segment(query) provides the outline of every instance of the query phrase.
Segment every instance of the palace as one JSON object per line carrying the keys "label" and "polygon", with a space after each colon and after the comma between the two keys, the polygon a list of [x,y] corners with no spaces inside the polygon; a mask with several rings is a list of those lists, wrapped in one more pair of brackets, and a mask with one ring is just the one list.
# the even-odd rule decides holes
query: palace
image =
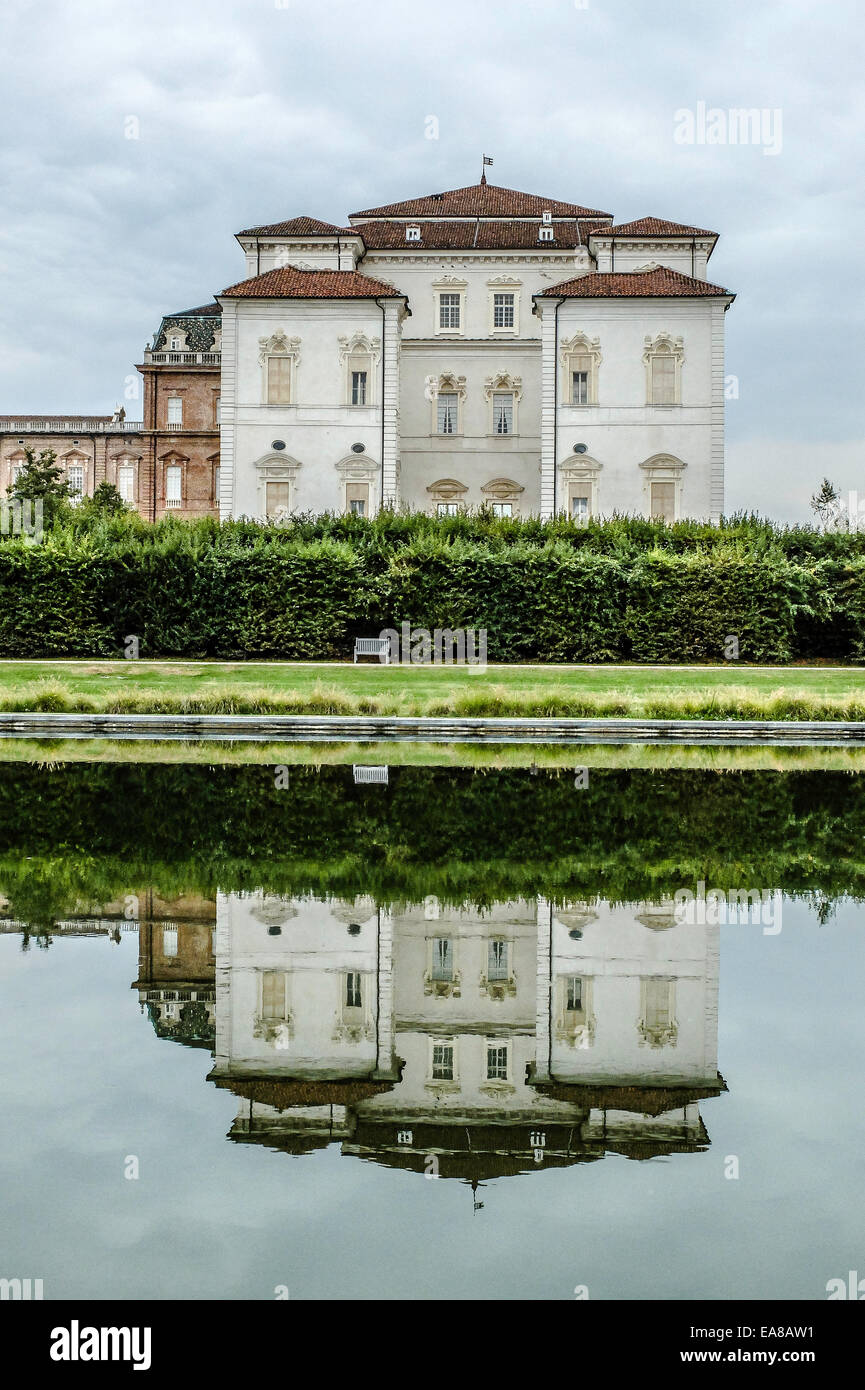
{"label": "palace", "polygon": [[202,306],[165,316],[138,369],[143,378],[143,418],[0,416],[0,490],[9,485],[28,447],[53,448],[78,492],[87,493],[107,479],[146,517],[211,515],[282,518],[292,513],[351,512],[370,515],[388,504],[444,515],[486,504],[502,515],[570,515],[578,519],[619,513],[718,520],[724,508],[724,314],[735,296],[708,280],[707,264],[718,239],[714,232],[652,217],[617,225],[610,213],[490,185],[480,184],[352,213],[342,228],[304,216],[238,232],[246,275]]}

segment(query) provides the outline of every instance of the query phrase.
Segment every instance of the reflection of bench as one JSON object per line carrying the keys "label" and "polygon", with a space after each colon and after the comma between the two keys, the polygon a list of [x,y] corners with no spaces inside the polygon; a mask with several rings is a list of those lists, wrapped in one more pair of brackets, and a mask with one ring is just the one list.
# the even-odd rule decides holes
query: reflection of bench
{"label": "reflection of bench", "polygon": [[380,661],[384,659],[388,665],[390,661],[390,638],[356,638],[354,648],[354,662],[357,663],[358,658],[364,656],[377,657]]}
{"label": "reflection of bench", "polygon": [[389,770],[388,766],[375,766],[353,765],[354,784],[369,783],[388,783],[388,776]]}

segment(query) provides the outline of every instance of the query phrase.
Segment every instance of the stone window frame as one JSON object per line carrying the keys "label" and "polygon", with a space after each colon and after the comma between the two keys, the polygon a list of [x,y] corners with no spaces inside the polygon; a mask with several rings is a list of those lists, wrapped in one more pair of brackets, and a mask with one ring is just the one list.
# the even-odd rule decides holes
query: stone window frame
{"label": "stone window frame", "polygon": [[525,491],[524,487],[512,479],[499,477],[486,482],[480,489],[483,502],[488,503],[512,503],[512,516],[518,516],[521,496]]}
{"label": "stone window frame", "polygon": [[267,522],[267,482],[285,482],[289,484],[289,501],[286,515],[291,515],[296,505],[297,476],[302,465],[300,461],[279,451],[269,450],[252,464],[256,474],[256,488],[257,516]]}
{"label": "stone window frame", "polygon": [[[675,977],[663,975],[650,975],[640,977],[640,1014],[638,1022],[639,1045],[659,1049],[669,1046],[676,1047],[678,1040],[678,1021],[676,1017],[677,992],[676,987],[677,981]],[[648,987],[650,982],[666,983],[668,990],[668,1021],[665,1025],[651,1024],[648,1019]]]}
{"label": "stone window frame", "polygon": [[[434,336],[445,338],[458,338],[465,337],[466,329],[466,302],[468,282],[458,277],[446,275],[433,282],[432,287],[434,302]],[[441,294],[455,294],[459,296],[459,327],[441,327]]]}
{"label": "stone window frame", "polygon": [[[512,1039],[498,1036],[484,1036],[483,1041],[482,1081],[479,1090],[486,1095],[504,1095],[514,1093],[516,1089],[514,1082],[514,1051]],[[488,1053],[491,1048],[504,1049],[506,1056],[506,1077],[488,1077],[489,1061]]]}
{"label": "stone window frame", "polygon": [[[556,976],[556,991],[555,1030],[557,1040],[581,1049],[590,1047],[594,1044],[596,1023],[594,1008],[593,976],[578,969],[569,970]],[[567,1009],[569,982],[578,978],[581,982],[581,1007],[580,1011]]]}
{"label": "stone window frame", "polygon": [[591,456],[572,454],[567,461],[559,464],[559,511],[570,517],[572,513],[571,499],[573,495],[588,495],[589,501],[588,520],[599,515],[599,492],[600,476],[603,466],[601,462]]}
{"label": "stone window frame", "polygon": [[[301,359],[301,339],[297,337],[288,337],[283,330],[277,329],[271,335],[259,337],[259,361],[261,368],[261,404],[266,408],[272,410],[293,409],[297,404],[297,372]],[[285,402],[270,402],[269,397],[269,362],[271,358],[288,359],[290,364],[289,373],[289,400]]]}
{"label": "stone window frame", "polygon": [[[488,294],[488,336],[498,338],[520,337],[520,300],[522,281],[507,275],[503,275],[487,280]],[[495,327],[495,294],[509,294],[513,295],[514,323],[509,327]]]}
{"label": "stone window frame", "polygon": [[348,490],[351,485],[362,485],[367,487],[367,509],[364,516],[371,517],[378,509],[378,501],[376,493],[376,485],[380,477],[380,463],[367,454],[357,455],[351,454],[338,461],[335,466],[339,476],[341,512],[346,515],[349,510]]}
{"label": "stone window frame", "polygon": [[[190,458],[175,449],[171,449],[157,457],[158,469],[157,477],[158,495],[165,511],[182,511],[188,498],[188,473]],[[180,505],[169,509],[167,491],[167,471],[169,467],[179,467],[181,471]]]}
{"label": "stone window frame", "polygon": [[[682,405],[682,394],[681,383],[684,358],[683,337],[675,337],[668,332],[662,331],[653,337],[647,335],[644,340],[643,362],[646,370],[646,403],[649,408],[667,410]],[[674,364],[674,398],[672,402],[664,403],[656,403],[654,399],[653,384],[653,364],[657,359],[672,360]]]}
{"label": "stone window frame", "polygon": [[674,521],[678,521],[682,514],[683,473],[687,466],[686,462],[668,453],[659,453],[638,464],[644,476],[643,491],[646,518],[651,518],[651,486],[653,482],[671,482],[675,485],[674,498]]}
{"label": "stone window frame", "polygon": [[137,506],[139,499],[142,458],[127,451],[120,453],[111,456],[108,461],[108,479],[119,492],[119,467],[132,467],[133,471],[132,480],[132,497],[124,500],[127,506]]}
{"label": "stone window frame", "polygon": [[[459,1092],[461,1088],[460,1075],[460,1053],[458,1036],[449,1036],[427,1035],[427,1066],[425,1082],[425,1090],[437,1095]],[[451,1078],[435,1078],[433,1074],[434,1068],[434,1051],[435,1047],[449,1047],[451,1051]]]}
{"label": "stone window frame", "polygon": [[212,505],[218,507],[219,505],[219,489],[217,486],[217,470],[219,470],[220,476],[220,487],[221,485],[221,455],[219,451],[209,456],[206,461],[210,468],[211,480],[211,495]]}
{"label": "stone window frame", "polygon": [[[513,376],[504,369],[486,378],[484,384],[484,396],[487,403],[487,435],[500,441],[507,438],[518,438],[520,431],[520,404],[522,396],[522,379],[518,376]],[[509,434],[499,434],[494,431],[494,397],[498,394],[511,394],[513,398],[512,413],[512,428]]]}
{"label": "stone window frame", "polygon": [[452,478],[442,478],[428,485],[426,490],[430,498],[431,515],[438,516],[438,503],[455,503],[461,508],[466,506],[466,495],[469,491],[469,487]]}
{"label": "stone window frame", "polygon": [[[426,940],[426,967],[423,978],[423,995],[439,998],[460,998],[462,978],[458,965],[458,938],[451,934],[439,932],[428,936]],[[433,978],[434,970],[434,942],[441,939],[450,941],[452,953],[452,965],[451,978],[447,980],[437,980]]]}
{"label": "stone window frame", "polygon": [[12,453],[8,455],[6,461],[8,465],[8,487],[14,484],[16,473],[16,469],[20,469],[26,462],[26,450],[18,446]]}
{"label": "stone window frame", "polygon": [[[486,961],[479,980],[480,993],[495,1001],[501,1001],[508,997],[515,997],[517,990],[516,974],[514,967],[515,941],[510,937],[498,932],[484,938]],[[494,941],[504,942],[507,949],[507,974],[501,978],[493,979],[489,978],[489,961],[490,947]]]}
{"label": "stone window frame", "polygon": [[82,489],[78,497],[83,498],[89,494],[90,488],[91,457],[79,448],[74,447],[56,460],[63,466],[65,480],[68,481],[68,468],[70,464],[82,467]]}
{"label": "stone window frame", "polygon": [[[583,410],[599,405],[599,368],[603,360],[599,337],[591,338],[583,332],[578,332],[560,344],[560,364],[562,372],[560,396],[560,401],[565,408]],[[573,371],[586,369],[574,365],[577,360],[583,363],[587,360],[588,373],[588,398],[585,404],[573,403]]]}
{"label": "stone window frame", "polygon": [[[445,372],[430,381],[431,419],[431,436],[437,439],[451,439],[463,436],[464,424],[464,407],[467,396],[466,376],[457,376],[454,372]],[[456,429],[449,434],[440,434],[438,430],[438,395],[448,393],[457,395],[457,410]]]}
{"label": "stone window frame", "polygon": [[[190,350],[188,346],[188,330],[174,325],[169,325],[165,331],[165,346],[164,350],[170,352],[185,352]],[[173,342],[175,338],[179,340],[176,347]]]}
{"label": "stone window frame", "polygon": [[[369,338],[361,331],[350,336],[346,335],[339,337],[339,356],[344,388],[344,404],[354,411],[368,409],[378,404],[376,385],[378,374],[377,369],[381,360],[381,340],[377,337]],[[357,405],[352,402],[352,375],[353,371],[367,371],[367,399],[363,404]]]}

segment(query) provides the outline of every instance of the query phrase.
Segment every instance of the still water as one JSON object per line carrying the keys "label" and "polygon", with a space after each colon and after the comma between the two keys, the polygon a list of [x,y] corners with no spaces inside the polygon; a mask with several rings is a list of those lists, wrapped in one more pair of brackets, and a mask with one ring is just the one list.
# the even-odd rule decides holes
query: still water
{"label": "still water", "polygon": [[43,1279],[45,1298],[665,1298],[826,1298],[826,1283],[862,1266],[863,876],[865,797],[859,775],[835,772],[594,771],[583,786],[559,768],[390,767],[387,782],[363,780],[351,766],[174,766],[0,762],[0,1045],[2,1053],[0,1276]]}

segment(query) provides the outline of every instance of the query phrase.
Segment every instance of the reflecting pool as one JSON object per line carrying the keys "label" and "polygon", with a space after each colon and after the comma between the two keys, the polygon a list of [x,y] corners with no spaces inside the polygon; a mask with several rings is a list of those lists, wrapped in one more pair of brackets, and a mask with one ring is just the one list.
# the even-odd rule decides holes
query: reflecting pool
{"label": "reflecting pool", "polygon": [[0,763],[0,1023],[3,1063],[1,1272],[42,1279],[49,1298],[339,1298],[826,1298],[826,1282],[860,1266],[863,1230],[859,1192],[865,1123],[857,1073],[864,1043],[862,921],[865,784],[855,772],[524,767],[169,764],[53,761]]}

